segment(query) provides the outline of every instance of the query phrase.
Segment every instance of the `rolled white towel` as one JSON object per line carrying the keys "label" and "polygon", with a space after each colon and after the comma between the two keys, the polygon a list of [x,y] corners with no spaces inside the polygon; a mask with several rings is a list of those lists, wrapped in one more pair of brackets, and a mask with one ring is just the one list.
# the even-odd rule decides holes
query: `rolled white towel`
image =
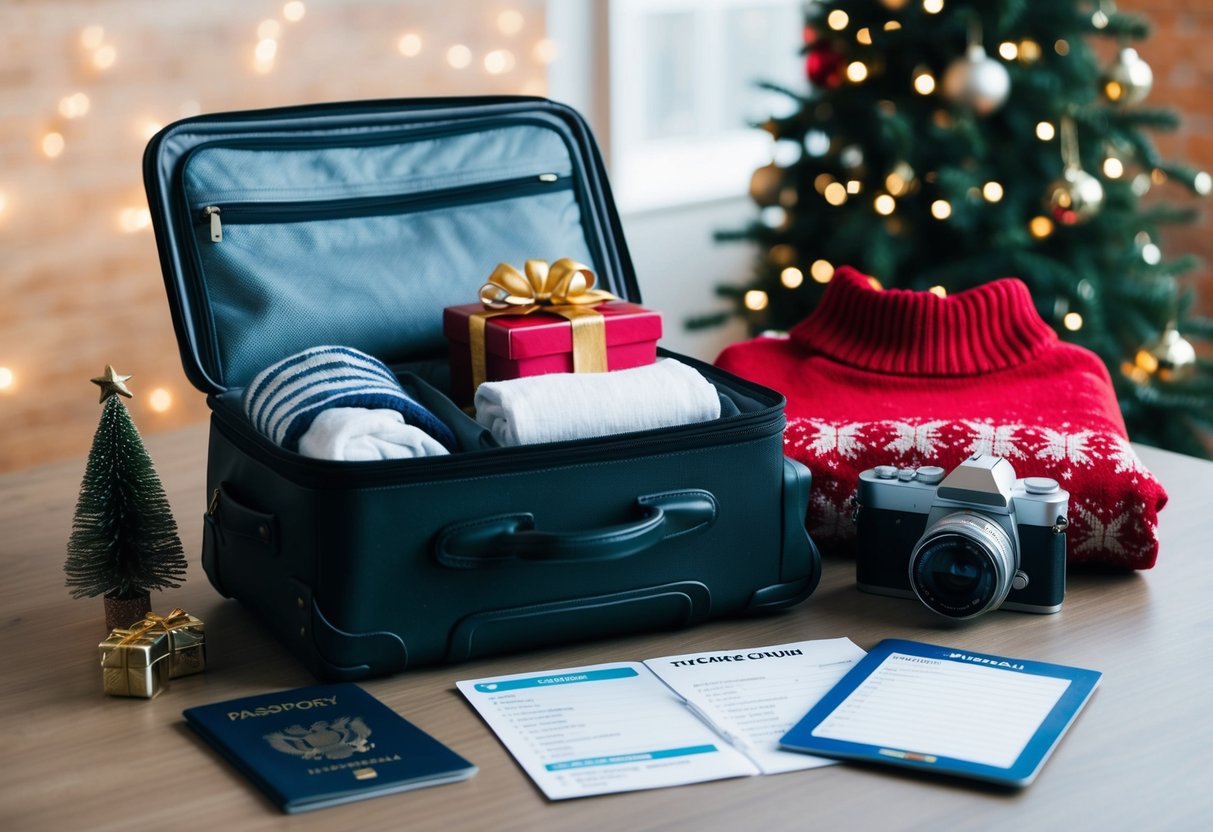
{"label": "rolled white towel", "polygon": [[395,410],[340,407],[325,410],[315,416],[310,426],[300,438],[298,445],[299,453],[314,458],[347,461],[368,461],[413,458],[449,454],[447,448],[420,428],[406,423],[402,414]]}
{"label": "rolled white towel", "polygon": [[558,373],[485,383],[478,388],[474,400],[477,422],[489,429],[496,440],[504,446],[579,439],[707,421],[720,417],[720,401],[715,388],[698,371],[673,359],[662,359],[648,365],[619,371],[580,374]]}

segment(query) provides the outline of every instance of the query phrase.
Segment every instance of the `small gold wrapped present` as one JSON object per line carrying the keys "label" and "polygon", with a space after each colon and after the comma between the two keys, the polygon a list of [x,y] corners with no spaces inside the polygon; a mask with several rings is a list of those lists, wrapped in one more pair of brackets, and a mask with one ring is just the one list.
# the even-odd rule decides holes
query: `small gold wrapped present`
{"label": "small gold wrapped present", "polygon": [[151,698],[163,691],[169,679],[201,672],[205,669],[205,634],[203,621],[179,609],[174,609],[167,617],[151,612],[129,628],[115,628],[99,646],[105,692],[112,695]]}

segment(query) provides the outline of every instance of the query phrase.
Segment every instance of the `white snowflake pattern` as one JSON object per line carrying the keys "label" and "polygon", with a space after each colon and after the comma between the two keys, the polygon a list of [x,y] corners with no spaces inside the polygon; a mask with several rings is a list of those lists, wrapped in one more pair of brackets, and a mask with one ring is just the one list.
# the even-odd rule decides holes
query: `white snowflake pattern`
{"label": "white snowflake pattern", "polygon": [[1094,552],[1123,559],[1128,558],[1128,553],[1120,538],[1123,533],[1123,527],[1130,519],[1130,514],[1124,511],[1124,503],[1118,503],[1114,509],[1114,519],[1109,522],[1104,521],[1082,504],[1076,502],[1072,507],[1072,513],[1080,518],[1088,531],[1087,537],[1076,544],[1073,549],[1075,554]]}
{"label": "white snowflake pattern", "polygon": [[1068,462],[1073,465],[1090,466],[1093,458],[1099,456],[1090,446],[1090,440],[1095,432],[1088,430],[1083,430],[1077,433],[1066,433],[1048,428],[1041,428],[1045,443],[1038,453],[1040,458]]}
{"label": "white snowflake pattern", "polygon": [[939,429],[950,423],[946,420],[934,420],[915,425],[909,422],[893,421],[884,422],[896,432],[894,437],[884,448],[899,454],[914,451],[926,458],[934,458],[946,446],[939,436]]}
{"label": "white snowflake pattern", "polygon": [[836,502],[824,493],[816,491],[810,501],[810,509],[811,533],[815,538],[839,540],[852,538],[856,532],[852,518],[850,498],[843,497],[841,504]]}
{"label": "white snowflake pattern", "polygon": [[821,455],[835,453],[844,458],[853,459],[866,447],[859,437],[859,431],[864,427],[864,423],[849,423],[837,424],[809,418],[808,424],[815,432],[811,441],[807,445],[807,449],[814,454]]}
{"label": "white snowflake pattern", "polygon": [[1119,435],[1111,434],[1110,439],[1114,449],[1110,453],[1109,458],[1115,465],[1114,473],[1118,474],[1128,472],[1136,474],[1143,474],[1148,473],[1128,441]]}
{"label": "white snowflake pattern", "polygon": [[1015,442],[1017,432],[1023,428],[1023,424],[994,424],[983,422],[963,421],[973,431],[974,435],[968,450],[969,454],[980,453],[1009,458],[1026,458],[1026,454]]}

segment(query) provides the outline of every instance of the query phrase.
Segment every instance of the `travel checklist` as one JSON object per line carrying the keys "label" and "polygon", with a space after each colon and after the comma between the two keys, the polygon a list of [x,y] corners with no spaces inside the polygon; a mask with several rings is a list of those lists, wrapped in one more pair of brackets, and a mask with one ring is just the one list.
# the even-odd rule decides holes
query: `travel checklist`
{"label": "travel checklist", "polygon": [[866,654],[846,638],[701,653],[544,671],[457,682],[458,687],[541,790],[553,800],[811,768],[829,763],[826,759],[779,749],[779,738]]}

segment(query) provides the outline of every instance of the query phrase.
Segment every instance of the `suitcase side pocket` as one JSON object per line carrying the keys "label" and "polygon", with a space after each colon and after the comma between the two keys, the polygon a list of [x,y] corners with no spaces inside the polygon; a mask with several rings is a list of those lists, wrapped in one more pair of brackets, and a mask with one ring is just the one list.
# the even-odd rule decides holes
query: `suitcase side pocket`
{"label": "suitcase side pocket", "polygon": [[227,483],[220,483],[213,491],[204,519],[203,534],[202,565],[212,585],[225,597],[234,597],[233,590],[225,585],[224,576],[227,571],[238,567],[239,561],[277,556],[279,536],[275,516],[249,508],[234,498]]}

